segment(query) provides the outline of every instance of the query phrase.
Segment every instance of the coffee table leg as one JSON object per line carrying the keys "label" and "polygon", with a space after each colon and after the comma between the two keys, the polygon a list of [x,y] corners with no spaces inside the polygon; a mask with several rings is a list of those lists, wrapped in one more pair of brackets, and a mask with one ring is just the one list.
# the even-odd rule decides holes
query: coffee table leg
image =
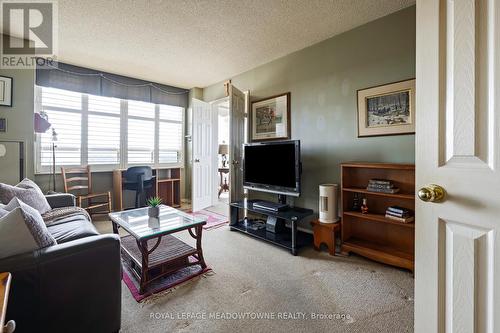
{"label": "coffee table leg", "polygon": [[201,225],[197,225],[195,229],[196,229],[196,245],[198,253],[200,264],[203,270],[204,269],[207,267],[207,266],[204,260],[202,248],[202,231],[203,229]]}
{"label": "coffee table leg", "polygon": [[114,222],[112,220],[112,226],[114,235],[115,234],[119,234],[118,229],[118,225]]}
{"label": "coffee table leg", "polygon": [[148,248],[147,241],[139,241],[138,239],[137,243],[138,247],[140,250],[142,255],[141,276],[139,283],[140,284],[139,293],[139,294],[143,294],[144,292],[145,286],[147,283],[148,261],[148,257],[149,253]]}

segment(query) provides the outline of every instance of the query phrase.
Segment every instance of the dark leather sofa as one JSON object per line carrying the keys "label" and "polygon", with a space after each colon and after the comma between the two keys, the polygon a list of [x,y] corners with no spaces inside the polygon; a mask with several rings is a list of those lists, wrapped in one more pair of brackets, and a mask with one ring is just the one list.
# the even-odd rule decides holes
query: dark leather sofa
{"label": "dark leather sofa", "polygon": [[[83,216],[68,217],[48,228],[58,244],[47,248],[6,258],[0,260],[0,271],[12,272],[12,281],[7,313],[7,318],[16,322],[16,333],[31,332],[53,332],[76,333],[80,332],[107,333],[120,331],[121,315],[121,278],[120,241],[117,235],[110,234],[100,235],[91,223]],[[66,193],[46,196],[52,208],[75,205],[75,197]]]}

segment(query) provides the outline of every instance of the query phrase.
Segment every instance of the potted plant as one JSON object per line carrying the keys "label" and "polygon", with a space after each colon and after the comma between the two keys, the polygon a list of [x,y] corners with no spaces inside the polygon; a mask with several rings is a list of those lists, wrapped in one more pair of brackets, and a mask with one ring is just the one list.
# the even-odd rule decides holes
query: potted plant
{"label": "potted plant", "polygon": [[152,197],[147,200],[148,210],[148,216],[150,217],[157,218],[159,217],[160,205],[162,203],[162,199],[159,197]]}

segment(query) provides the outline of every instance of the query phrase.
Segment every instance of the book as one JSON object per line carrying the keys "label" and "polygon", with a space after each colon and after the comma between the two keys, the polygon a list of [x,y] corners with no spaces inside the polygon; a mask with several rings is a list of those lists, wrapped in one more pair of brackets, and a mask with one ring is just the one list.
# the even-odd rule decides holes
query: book
{"label": "book", "polygon": [[387,185],[389,185],[393,183],[391,180],[381,179],[370,179],[369,182],[369,184]]}
{"label": "book", "polygon": [[408,209],[403,207],[395,206],[390,206],[386,209],[389,211],[396,213],[403,214],[405,213],[409,213],[412,212]]}
{"label": "book", "polygon": [[390,189],[384,188],[386,189],[380,188],[374,188],[369,186],[365,189],[368,191],[373,192],[385,193],[394,194],[398,192],[399,192],[399,188],[388,188]]}
{"label": "book", "polygon": [[387,210],[386,213],[388,215],[390,215],[395,217],[404,218],[410,217],[412,215],[408,212],[402,213],[396,213],[389,210]]}
{"label": "book", "polygon": [[370,183],[369,182],[368,187],[374,188],[385,189],[390,189],[394,188],[394,184],[376,184],[376,183],[374,184]]}
{"label": "book", "polygon": [[401,218],[386,214],[385,217],[392,220],[402,223],[410,223],[414,221],[414,217],[413,216],[405,218]]}

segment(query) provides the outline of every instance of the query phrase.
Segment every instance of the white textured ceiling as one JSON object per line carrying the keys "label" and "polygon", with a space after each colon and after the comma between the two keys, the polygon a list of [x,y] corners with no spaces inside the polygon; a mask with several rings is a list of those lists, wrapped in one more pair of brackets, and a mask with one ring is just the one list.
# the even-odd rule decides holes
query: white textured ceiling
{"label": "white textured ceiling", "polygon": [[153,1],[139,0],[59,0],[59,61],[186,88],[203,87],[220,81],[368,22],[414,4],[415,0],[192,0],[157,0]]}

